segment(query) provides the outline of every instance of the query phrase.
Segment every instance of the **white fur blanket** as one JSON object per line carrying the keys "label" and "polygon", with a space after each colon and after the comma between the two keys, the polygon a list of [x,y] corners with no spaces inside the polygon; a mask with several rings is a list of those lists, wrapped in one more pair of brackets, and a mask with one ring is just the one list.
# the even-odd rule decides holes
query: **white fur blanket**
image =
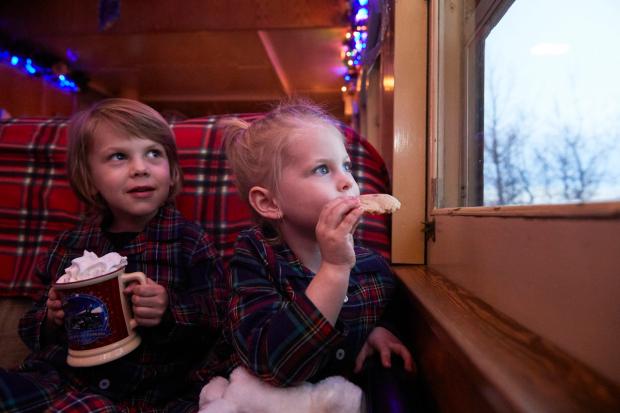
{"label": "white fur blanket", "polygon": [[231,374],[229,380],[223,377],[215,377],[202,389],[199,402],[200,408],[199,413],[350,413],[361,413],[365,410],[362,392],[360,388],[340,376],[329,377],[315,384],[305,383],[295,387],[281,388],[270,385],[260,380],[241,367],[237,367]]}

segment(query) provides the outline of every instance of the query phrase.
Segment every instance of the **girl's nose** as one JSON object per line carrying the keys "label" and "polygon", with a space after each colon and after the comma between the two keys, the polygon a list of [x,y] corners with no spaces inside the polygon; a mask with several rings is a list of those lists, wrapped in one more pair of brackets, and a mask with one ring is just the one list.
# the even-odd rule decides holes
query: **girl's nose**
{"label": "girl's nose", "polygon": [[339,190],[343,192],[349,191],[354,185],[356,185],[355,181],[350,173],[346,173],[342,172],[339,181]]}

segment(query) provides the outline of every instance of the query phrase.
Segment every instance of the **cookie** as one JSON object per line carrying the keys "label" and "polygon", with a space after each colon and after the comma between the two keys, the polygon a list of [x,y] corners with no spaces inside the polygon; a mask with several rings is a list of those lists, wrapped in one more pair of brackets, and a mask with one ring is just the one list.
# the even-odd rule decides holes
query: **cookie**
{"label": "cookie", "polygon": [[394,212],[399,209],[401,205],[400,201],[394,197],[388,194],[366,194],[360,196],[361,205],[364,210],[364,212],[372,214],[385,214]]}

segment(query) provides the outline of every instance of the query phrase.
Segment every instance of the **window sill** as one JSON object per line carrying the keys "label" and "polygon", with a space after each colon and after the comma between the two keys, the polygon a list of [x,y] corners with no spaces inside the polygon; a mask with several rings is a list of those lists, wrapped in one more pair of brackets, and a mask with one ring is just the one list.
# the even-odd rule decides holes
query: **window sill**
{"label": "window sill", "polygon": [[431,215],[436,216],[442,215],[459,216],[514,217],[533,218],[560,218],[565,219],[570,218],[574,219],[595,218],[616,218],[620,217],[620,202],[602,202],[600,203],[564,204],[552,205],[517,205],[482,207],[436,208],[432,210]]}
{"label": "window sill", "polygon": [[620,390],[616,385],[565,353],[549,342],[525,328],[436,272],[424,266],[396,266],[392,268],[410,291],[413,303],[412,308],[407,309],[407,321],[411,336],[409,341],[418,363],[418,369],[424,382],[428,385],[441,412],[464,407],[481,411],[543,412],[620,411]]}

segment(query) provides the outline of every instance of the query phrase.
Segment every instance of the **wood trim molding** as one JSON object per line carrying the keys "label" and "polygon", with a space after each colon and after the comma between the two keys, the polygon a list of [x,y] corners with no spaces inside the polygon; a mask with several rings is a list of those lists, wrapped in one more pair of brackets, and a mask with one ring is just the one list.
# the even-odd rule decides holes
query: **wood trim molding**
{"label": "wood trim molding", "polygon": [[395,1],[394,88],[394,113],[392,173],[392,193],[402,202],[402,209],[392,216],[392,262],[399,263],[424,264],[425,252],[423,225],[426,215],[425,205],[426,201],[426,179],[425,175],[426,165],[427,75],[427,24],[428,2],[423,0]]}

